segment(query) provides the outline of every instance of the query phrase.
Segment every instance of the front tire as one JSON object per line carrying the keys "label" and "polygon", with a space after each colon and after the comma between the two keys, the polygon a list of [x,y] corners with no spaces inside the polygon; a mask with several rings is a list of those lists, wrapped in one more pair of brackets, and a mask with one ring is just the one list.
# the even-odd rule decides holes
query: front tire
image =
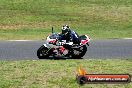
{"label": "front tire", "polygon": [[49,49],[43,45],[37,50],[37,55],[39,59],[45,59],[49,57],[49,52],[48,51]]}

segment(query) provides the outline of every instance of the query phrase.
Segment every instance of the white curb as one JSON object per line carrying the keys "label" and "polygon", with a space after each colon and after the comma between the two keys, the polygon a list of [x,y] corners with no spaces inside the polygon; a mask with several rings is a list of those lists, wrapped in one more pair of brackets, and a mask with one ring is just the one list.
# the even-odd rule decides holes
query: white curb
{"label": "white curb", "polygon": [[10,41],[35,41],[33,40],[7,40]]}
{"label": "white curb", "polygon": [[132,39],[132,38],[122,38],[125,39]]}

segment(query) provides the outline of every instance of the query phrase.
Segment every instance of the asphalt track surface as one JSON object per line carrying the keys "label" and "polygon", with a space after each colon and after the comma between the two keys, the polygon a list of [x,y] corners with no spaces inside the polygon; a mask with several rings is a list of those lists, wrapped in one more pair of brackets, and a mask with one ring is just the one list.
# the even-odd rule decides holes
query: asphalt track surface
{"label": "asphalt track surface", "polygon": [[[86,54],[83,58],[88,59],[104,59],[119,58],[124,59],[128,58],[132,58],[132,40],[130,39],[109,39],[107,40],[91,40],[90,45],[88,48],[88,50]],[[38,48],[42,45],[44,41],[0,41],[0,60],[25,60],[38,59],[36,53]]]}

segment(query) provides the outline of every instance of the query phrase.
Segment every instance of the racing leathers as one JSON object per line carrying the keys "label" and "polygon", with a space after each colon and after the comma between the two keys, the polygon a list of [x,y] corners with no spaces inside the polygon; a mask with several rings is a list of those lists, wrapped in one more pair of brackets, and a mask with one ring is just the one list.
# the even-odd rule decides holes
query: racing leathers
{"label": "racing leathers", "polygon": [[66,33],[68,34],[60,34],[61,38],[60,36],[60,40],[66,40],[67,44],[69,42],[73,42],[73,44],[79,44],[80,43],[79,36],[75,31],[70,30]]}

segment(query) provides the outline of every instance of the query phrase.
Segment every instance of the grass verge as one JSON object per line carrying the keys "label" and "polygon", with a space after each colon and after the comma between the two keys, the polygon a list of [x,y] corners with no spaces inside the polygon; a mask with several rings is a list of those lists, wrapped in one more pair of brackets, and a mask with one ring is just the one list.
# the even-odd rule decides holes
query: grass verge
{"label": "grass verge", "polygon": [[3,88],[25,88],[23,87],[30,88],[119,88],[130,88],[132,87],[132,83],[128,84],[87,84],[83,86],[79,86],[76,82],[75,78],[76,76],[76,71],[80,64],[81,65],[82,65],[88,73],[97,73],[102,74],[100,73],[119,74],[130,73],[128,74],[132,75],[132,60],[128,59],[129,60],[111,59],[103,59],[105,60],[97,59],[99,60],[91,59],[86,59],[82,60],[31,60],[13,61],[0,61],[0,87]]}

